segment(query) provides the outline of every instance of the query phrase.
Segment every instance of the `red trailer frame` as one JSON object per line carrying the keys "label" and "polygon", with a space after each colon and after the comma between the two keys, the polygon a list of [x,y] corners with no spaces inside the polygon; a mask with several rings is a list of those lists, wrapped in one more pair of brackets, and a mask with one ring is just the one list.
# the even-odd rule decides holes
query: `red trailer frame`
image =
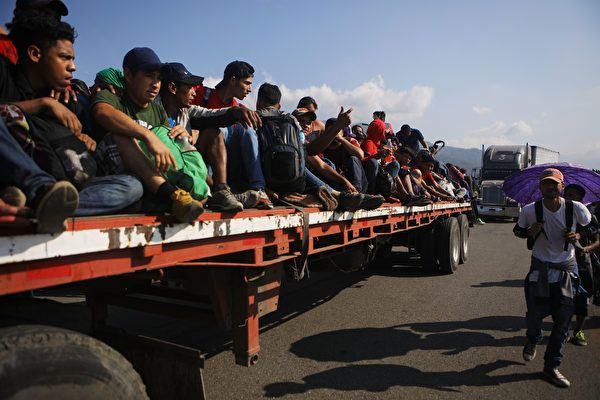
{"label": "red trailer frame", "polygon": [[250,366],[257,361],[259,350],[259,318],[277,309],[279,290],[284,269],[287,264],[302,257],[303,231],[308,233],[308,255],[314,256],[349,250],[382,236],[393,235],[430,224],[438,218],[468,212],[471,207],[469,203],[438,203],[427,206],[409,207],[387,204],[376,210],[339,213],[308,209],[306,215],[284,207],[266,211],[254,210],[233,214],[205,213],[192,225],[177,223],[170,217],[130,215],[78,218],[69,221],[67,231],[59,235],[37,234],[26,224],[13,224],[2,230],[0,237],[0,296],[76,282],[88,281],[87,299],[95,326],[104,324],[107,317],[107,305],[111,304],[205,322],[232,330],[234,355],[238,364]]}

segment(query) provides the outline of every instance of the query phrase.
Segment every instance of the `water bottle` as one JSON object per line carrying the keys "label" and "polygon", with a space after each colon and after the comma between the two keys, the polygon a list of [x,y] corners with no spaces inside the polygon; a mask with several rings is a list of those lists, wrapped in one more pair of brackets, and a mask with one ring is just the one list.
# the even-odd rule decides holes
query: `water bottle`
{"label": "water bottle", "polygon": [[178,137],[175,141],[179,147],[182,153],[190,152],[194,151],[198,151],[195,147],[195,146],[190,143],[190,138],[187,136],[179,138]]}

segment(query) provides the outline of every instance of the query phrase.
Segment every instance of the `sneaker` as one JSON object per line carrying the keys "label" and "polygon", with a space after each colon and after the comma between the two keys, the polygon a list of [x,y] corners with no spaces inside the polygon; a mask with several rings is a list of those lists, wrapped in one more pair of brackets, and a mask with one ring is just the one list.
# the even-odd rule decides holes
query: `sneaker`
{"label": "sneaker", "polygon": [[180,222],[189,223],[193,223],[204,211],[202,204],[191,196],[189,192],[181,189],[178,189],[173,192],[171,196],[173,203],[172,208],[172,212]]}
{"label": "sneaker", "polygon": [[559,372],[557,368],[544,368],[543,373],[544,377],[552,383],[558,387],[564,388],[568,388],[570,386],[570,382]]}
{"label": "sneaker", "polygon": [[576,345],[581,346],[587,346],[587,341],[584,333],[582,330],[578,330],[580,331],[575,332],[574,336],[571,338],[570,342]]}
{"label": "sneaker", "polygon": [[533,360],[535,358],[536,354],[536,343],[531,342],[528,340],[523,349],[522,356],[523,354],[523,359],[528,362]]}
{"label": "sneaker", "polygon": [[79,197],[77,189],[69,182],[65,181],[59,181],[41,190],[36,197],[35,204],[35,214],[37,221],[37,231],[43,233],[52,233],[50,234],[60,233],[66,230],[66,219],[73,216],[79,204]]}
{"label": "sneaker", "polygon": [[248,190],[244,192],[234,194],[234,198],[242,204],[244,209],[256,208],[260,198],[260,192],[256,190]]}
{"label": "sneaker", "polygon": [[402,202],[403,205],[408,206],[424,206],[432,204],[431,200],[422,196],[413,196],[406,199]]}
{"label": "sneaker", "polygon": [[266,192],[261,189],[257,191],[259,192],[259,198],[258,202],[256,206],[257,209],[266,210],[270,210],[274,208],[273,204],[270,199]]}
{"label": "sneaker", "polygon": [[242,211],[244,207],[243,206],[242,202],[238,201],[227,185],[223,185],[219,190],[215,190],[212,195],[207,204],[208,208],[214,211],[233,212]]}
{"label": "sneaker", "polygon": [[338,209],[341,211],[353,211],[358,210],[363,200],[363,195],[359,193],[341,192],[340,193],[338,205]]}
{"label": "sneaker", "polygon": [[483,225],[487,224],[480,218],[477,218],[476,222],[475,220],[475,225]]}
{"label": "sneaker", "polygon": [[13,206],[19,208],[23,208],[26,203],[26,197],[24,193],[18,188],[14,186],[8,186],[0,190],[0,197],[5,203]]}
{"label": "sneaker", "polygon": [[385,199],[383,196],[379,195],[375,195],[363,194],[363,198],[359,208],[365,210],[373,210],[378,208],[384,203]]}

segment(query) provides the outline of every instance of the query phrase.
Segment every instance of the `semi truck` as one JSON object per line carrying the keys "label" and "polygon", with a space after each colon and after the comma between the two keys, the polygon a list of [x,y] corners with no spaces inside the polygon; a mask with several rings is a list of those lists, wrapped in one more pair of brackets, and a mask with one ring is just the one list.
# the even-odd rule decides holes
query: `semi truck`
{"label": "semi truck", "polygon": [[[235,363],[250,367],[258,362],[260,353],[259,332],[261,318],[277,310],[282,282],[287,279],[309,278],[305,267],[319,262],[329,264],[348,274],[383,259],[403,245],[419,256],[425,272],[453,273],[468,257],[470,203],[445,203],[423,206],[388,204],[371,211],[335,212],[309,208],[299,210],[277,207],[273,210],[250,210],[232,214],[207,212],[191,225],[179,223],[167,215],[120,215],[69,219],[66,232],[54,235],[37,233],[31,221],[20,217],[0,216],[0,398],[17,398],[180,399],[205,398],[202,375],[204,355],[199,349],[149,334],[138,334],[109,317],[119,308],[128,313],[154,314],[169,317],[169,329],[176,329],[177,321],[186,319],[195,325],[211,327],[231,339]],[[74,315],[74,307],[61,307],[39,302],[39,291],[58,290],[66,297],[72,291],[84,296],[88,311],[86,318]],[[52,313],[74,321],[79,328],[48,323]]]}
{"label": "semi truck", "polygon": [[521,205],[503,193],[502,188],[505,178],[518,171],[533,165],[547,163],[558,162],[560,153],[556,151],[533,145],[526,144],[524,145],[493,145],[486,148],[482,145],[482,164],[479,175],[479,188],[478,211],[480,215],[493,217],[518,218],[521,209]]}

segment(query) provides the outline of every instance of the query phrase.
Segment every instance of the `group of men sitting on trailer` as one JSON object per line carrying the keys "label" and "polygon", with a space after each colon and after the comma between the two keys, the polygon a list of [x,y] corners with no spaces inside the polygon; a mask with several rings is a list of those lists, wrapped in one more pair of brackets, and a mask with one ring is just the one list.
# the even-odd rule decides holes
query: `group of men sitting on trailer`
{"label": "group of men sitting on trailer", "polygon": [[[439,165],[419,132],[405,125],[395,136],[382,112],[376,112],[365,134],[361,125],[351,126],[351,110],[341,109],[337,117],[321,122],[316,117],[317,102],[309,97],[303,98],[291,115],[281,110],[281,92],[276,85],[265,83],[259,87],[255,111],[237,103],[251,92],[254,70],[247,62],[235,61],[226,66],[222,81],[213,88],[202,86],[203,78],[190,73],[181,62],[163,63],[152,49],[136,47],[125,54],[121,70],[109,68],[99,72],[91,89],[81,81],[73,79],[75,30],[60,18],[69,12],[61,1],[18,0],[8,35],[1,36],[0,80],[0,161],[3,168],[1,213],[28,216],[37,219],[37,231],[55,233],[63,231],[68,217],[140,211],[147,212],[170,212],[178,221],[191,223],[207,208],[215,211],[236,212],[249,208],[270,209],[276,204],[346,211],[377,209],[385,200],[414,206],[464,196],[468,185],[466,174],[451,166],[455,187],[450,183],[443,188],[433,170]],[[425,149],[418,151],[420,141]]]}

